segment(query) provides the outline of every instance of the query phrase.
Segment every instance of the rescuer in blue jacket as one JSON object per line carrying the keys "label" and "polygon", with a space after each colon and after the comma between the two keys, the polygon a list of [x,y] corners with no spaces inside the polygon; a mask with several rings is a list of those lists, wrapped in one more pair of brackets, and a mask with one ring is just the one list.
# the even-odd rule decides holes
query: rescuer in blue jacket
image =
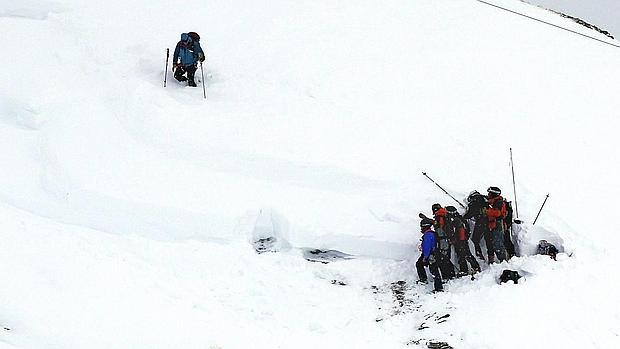
{"label": "rescuer in blue jacket", "polygon": [[[177,44],[173,55],[172,68],[175,73],[174,76],[179,82],[188,81],[188,86],[196,87],[194,76],[197,69],[197,61],[203,62],[205,58],[204,52],[200,45],[200,36],[194,32],[190,32],[181,34],[181,39]],[[187,77],[183,76],[187,72]]]}
{"label": "rescuer in blue jacket", "polygon": [[421,251],[421,255],[416,263],[416,267],[419,278],[419,282],[424,283],[428,282],[425,266],[429,266],[430,271],[433,276],[435,292],[439,292],[443,291],[442,280],[435,254],[437,250],[437,241],[435,233],[432,229],[434,223],[433,219],[423,218],[420,223],[421,231],[423,233]]}

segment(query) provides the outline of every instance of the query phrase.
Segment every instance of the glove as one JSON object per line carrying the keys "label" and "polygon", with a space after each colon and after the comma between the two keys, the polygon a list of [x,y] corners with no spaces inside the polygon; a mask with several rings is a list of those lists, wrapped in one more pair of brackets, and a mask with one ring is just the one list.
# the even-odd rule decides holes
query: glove
{"label": "glove", "polygon": [[435,256],[431,254],[428,259],[428,263],[430,264],[433,263],[433,265],[436,261]]}
{"label": "glove", "polygon": [[173,63],[172,66],[172,70],[174,73],[175,69],[177,69],[180,65],[180,63]]}
{"label": "glove", "polygon": [[199,60],[201,63],[205,61],[205,57],[204,54],[200,53],[197,55],[199,56]]}
{"label": "glove", "polygon": [[428,258],[424,258],[422,262],[422,263],[424,266],[428,266],[429,264],[429,260]]}

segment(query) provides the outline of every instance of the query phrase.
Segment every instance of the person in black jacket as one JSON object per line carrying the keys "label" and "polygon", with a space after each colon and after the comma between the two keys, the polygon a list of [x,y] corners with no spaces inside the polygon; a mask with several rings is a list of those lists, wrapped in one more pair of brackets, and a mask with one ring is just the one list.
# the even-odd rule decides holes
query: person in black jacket
{"label": "person in black jacket", "polygon": [[466,225],[467,223],[461,216],[455,206],[446,206],[447,216],[447,226],[449,231],[448,235],[451,236],[451,242],[455,249],[458,258],[459,268],[458,276],[463,276],[469,274],[469,270],[468,261],[471,266],[472,274],[480,271],[480,266],[476,259],[472,254],[469,245],[469,231]]}
{"label": "person in black jacket", "polygon": [[482,211],[488,207],[487,197],[474,190],[467,198],[468,206],[466,211],[462,217],[466,220],[472,219],[474,222],[473,234],[471,238],[474,245],[476,256],[484,261],[484,256],[480,244],[481,239],[484,238],[487,248],[487,252],[489,263],[492,263],[494,256],[493,243],[490,232],[488,228],[488,220],[486,216]]}

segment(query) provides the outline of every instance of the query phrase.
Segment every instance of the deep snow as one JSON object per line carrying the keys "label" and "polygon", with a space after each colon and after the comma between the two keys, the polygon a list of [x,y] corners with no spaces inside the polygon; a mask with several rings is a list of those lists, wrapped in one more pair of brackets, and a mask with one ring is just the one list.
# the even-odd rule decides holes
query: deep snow
{"label": "deep snow", "polygon": [[[296,348],[315,347],[400,348],[431,340],[446,341],[456,348],[605,348],[620,345],[620,312],[613,299],[619,283],[613,249],[614,198],[619,198],[617,120],[619,80],[618,49],[495,10],[474,1],[429,0],[407,1],[187,1],[184,5],[143,1],[4,1],[0,1],[1,59],[0,77],[0,193],[2,281],[0,324],[11,329],[0,334],[0,345],[9,348]],[[418,212],[429,212],[432,202],[453,203],[420,173],[427,172],[460,199],[471,190],[497,185],[512,199],[508,147],[514,148],[520,216],[529,235],[525,249],[540,236],[560,236],[567,252],[556,263],[540,255],[515,259],[509,265],[527,275],[519,285],[497,285],[495,279],[507,265],[493,265],[474,280],[450,281],[445,294],[431,295],[425,286],[408,287],[406,312],[395,308],[390,283],[398,280],[415,281]],[[206,52],[207,100],[202,100],[202,91],[177,84],[169,72],[167,89],[162,87],[165,47],[173,47],[182,31],[199,31]],[[272,212],[279,232],[289,243],[278,253],[255,254],[250,242],[263,229],[256,225],[259,212]],[[547,11],[513,0],[494,1],[500,4],[599,38],[607,38]],[[336,249],[358,257],[325,265],[304,261],[301,248]],[[446,312],[452,316],[419,332],[418,325]],[[552,195],[535,228],[530,225],[547,192]]]}

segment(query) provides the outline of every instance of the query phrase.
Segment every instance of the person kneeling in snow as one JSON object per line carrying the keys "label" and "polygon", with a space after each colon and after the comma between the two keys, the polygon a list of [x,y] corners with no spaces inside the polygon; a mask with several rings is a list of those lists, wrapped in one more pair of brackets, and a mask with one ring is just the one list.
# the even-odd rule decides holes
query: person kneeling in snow
{"label": "person kneeling in snow", "polygon": [[[194,76],[197,69],[197,61],[203,62],[205,59],[204,52],[200,45],[200,36],[194,32],[190,32],[181,34],[181,39],[177,44],[174,52],[172,64],[172,69],[175,73],[174,76],[179,82],[188,81],[188,86],[196,87]],[[187,72],[187,77],[183,76]]]}
{"label": "person kneeling in snow", "polygon": [[416,263],[416,267],[419,278],[419,282],[424,283],[428,282],[425,266],[429,266],[430,271],[433,276],[435,292],[439,292],[443,291],[442,280],[437,260],[434,255],[438,253],[435,233],[432,229],[434,222],[432,219],[425,218],[420,222],[421,232],[423,233],[422,244],[422,253]]}

